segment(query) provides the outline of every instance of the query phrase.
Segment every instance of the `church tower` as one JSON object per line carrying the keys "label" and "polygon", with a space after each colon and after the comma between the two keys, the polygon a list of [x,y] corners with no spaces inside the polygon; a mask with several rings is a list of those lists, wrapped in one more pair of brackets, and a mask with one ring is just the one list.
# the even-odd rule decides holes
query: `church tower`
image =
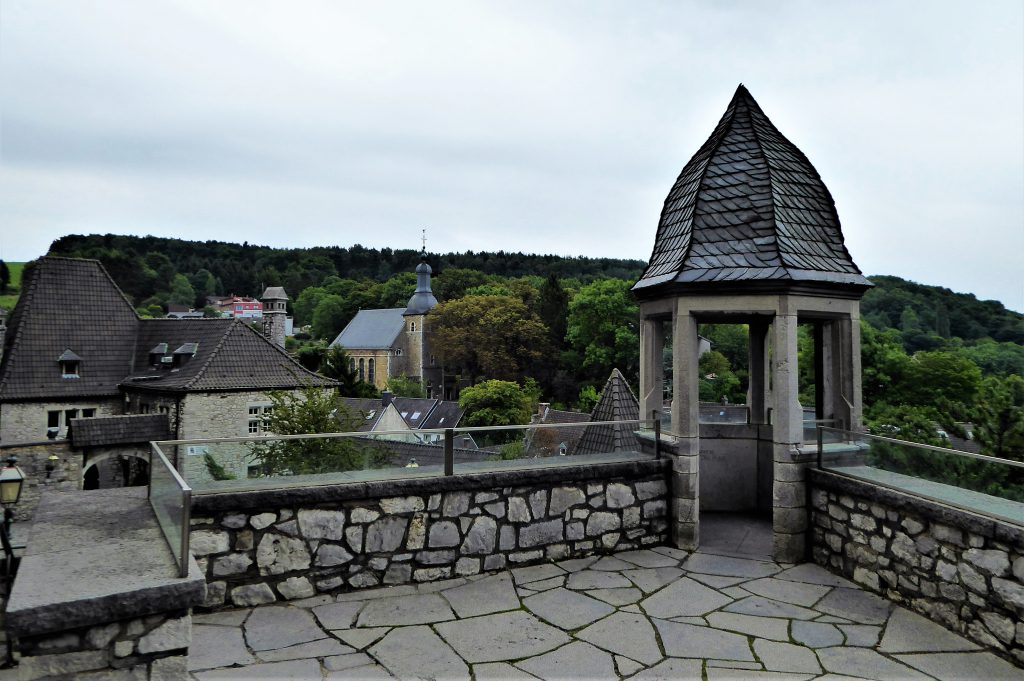
{"label": "church tower", "polygon": [[441,368],[433,353],[430,334],[426,326],[426,316],[439,303],[431,291],[431,279],[432,269],[426,260],[427,256],[425,250],[421,254],[421,261],[415,271],[417,275],[417,287],[403,314],[408,351],[409,355],[407,365],[412,378],[418,377],[428,396],[440,389]]}
{"label": "church tower", "polygon": [[287,313],[286,309],[288,296],[282,287],[267,287],[260,298],[264,305],[263,314],[263,332],[265,337],[283,349],[285,345],[286,319]]}

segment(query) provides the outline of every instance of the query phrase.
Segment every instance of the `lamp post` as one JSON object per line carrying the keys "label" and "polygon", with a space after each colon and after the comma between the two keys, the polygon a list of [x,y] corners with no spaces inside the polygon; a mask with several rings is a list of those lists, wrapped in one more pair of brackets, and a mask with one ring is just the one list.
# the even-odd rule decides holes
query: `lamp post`
{"label": "lamp post", "polygon": [[51,478],[51,476],[56,467],[56,466],[60,459],[56,454],[52,454],[47,458],[47,462],[45,466],[46,476],[47,479]]}
{"label": "lamp post", "polygon": [[0,525],[0,534],[6,559],[7,574],[10,574],[13,555],[10,540],[10,527],[13,521],[14,513],[11,507],[19,501],[25,477],[23,472],[17,465],[17,458],[12,456],[6,460],[6,466],[0,470],[0,503],[4,508],[3,521]]}

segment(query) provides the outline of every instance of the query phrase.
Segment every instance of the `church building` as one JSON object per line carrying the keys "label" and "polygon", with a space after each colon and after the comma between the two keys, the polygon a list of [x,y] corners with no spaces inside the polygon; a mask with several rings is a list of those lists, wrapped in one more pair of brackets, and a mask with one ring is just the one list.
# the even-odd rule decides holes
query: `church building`
{"label": "church building", "polygon": [[331,342],[330,347],[342,347],[350,357],[351,367],[362,380],[382,390],[390,378],[404,375],[421,383],[430,397],[441,390],[441,363],[432,351],[430,333],[427,327],[427,316],[438,303],[431,289],[431,268],[423,251],[420,264],[416,267],[417,287],[405,308],[360,310],[339,335]]}

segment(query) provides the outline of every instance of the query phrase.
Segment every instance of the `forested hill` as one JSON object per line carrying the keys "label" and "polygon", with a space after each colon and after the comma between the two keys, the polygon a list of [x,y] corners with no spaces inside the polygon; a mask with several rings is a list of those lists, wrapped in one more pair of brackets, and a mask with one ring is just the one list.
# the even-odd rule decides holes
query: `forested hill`
{"label": "forested hill", "polygon": [[[334,246],[299,249],[285,249],[212,241],[201,242],[148,236],[107,235],[69,235],[53,241],[49,254],[100,259],[126,293],[138,303],[160,291],[179,273],[191,279],[197,273],[210,273],[217,294],[260,295],[262,285],[281,285],[294,297],[307,287],[320,285],[324,278],[333,275],[348,279],[368,279],[383,283],[395,274],[412,273],[419,260],[419,253],[411,249],[376,249],[355,245],[347,248]],[[438,274],[449,268],[472,269],[486,274],[510,277],[555,275],[561,278],[573,278],[585,283],[600,278],[637,279],[645,263],[639,260],[538,255],[500,251],[495,253],[468,251],[464,253],[429,254],[430,264]]]}
{"label": "forested hill", "polygon": [[943,346],[945,339],[956,338],[972,341],[988,337],[996,341],[1024,345],[1024,315],[1007,309],[997,301],[980,301],[972,294],[956,293],[946,288],[919,284],[893,276],[873,276],[869,279],[876,285],[864,295],[861,306],[862,317],[878,329],[897,329],[901,334],[907,351],[930,350]]}

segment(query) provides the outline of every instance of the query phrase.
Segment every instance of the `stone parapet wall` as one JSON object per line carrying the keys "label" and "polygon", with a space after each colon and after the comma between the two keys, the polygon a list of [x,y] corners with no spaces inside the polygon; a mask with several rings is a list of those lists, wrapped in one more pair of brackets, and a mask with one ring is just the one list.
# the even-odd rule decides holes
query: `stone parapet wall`
{"label": "stone parapet wall", "polygon": [[1007,523],[821,470],[810,470],[812,555],[815,561],[982,644],[1019,664],[1024,663],[1024,526]]}
{"label": "stone parapet wall", "polygon": [[191,639],[191,617],[187,611],[112,622],[101,625],[19,638],[19,646],[21,655],[18,670],[18,681],[73,678],[83,681],[90,679],[109,681],[160,681],[186,678],[188,649]]}
{"label": "stone parapet wall", "polygon": [[195,496],[190,546],[208,583],[206,607],[246,606],[381,585],[430,581],[519,565],[663,543],[666,538],[667,462],[653,461],[521,470],[467,476],[342,485],[325,488]]}

